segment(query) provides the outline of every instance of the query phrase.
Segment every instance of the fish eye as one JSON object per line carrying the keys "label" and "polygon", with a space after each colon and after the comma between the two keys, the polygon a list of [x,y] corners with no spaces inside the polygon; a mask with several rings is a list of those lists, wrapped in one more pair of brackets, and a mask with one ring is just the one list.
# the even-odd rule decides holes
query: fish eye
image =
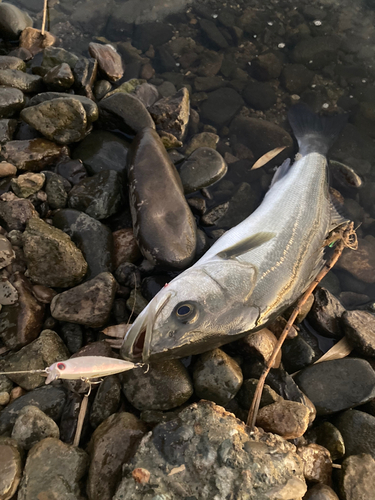
{"label": "fish eye", "polygon": [[176,306],[175,310],[175,314],[178,320],[183,323],[185,324],[194,322],[197,318],[197,312],[196,308],[193,304],[185,303],[181,303]]}
{"label": "fish eye", "polygon": [[177,316],[179,317],[183,317],[190,313],[191,309],[192,309],[190,305],[181,305],[177,310]]}
{"label": "fish eye", "polygon": [[64,363],[59,363],[58,362],[57,367],[59,370],[64,370],[66,367]]}

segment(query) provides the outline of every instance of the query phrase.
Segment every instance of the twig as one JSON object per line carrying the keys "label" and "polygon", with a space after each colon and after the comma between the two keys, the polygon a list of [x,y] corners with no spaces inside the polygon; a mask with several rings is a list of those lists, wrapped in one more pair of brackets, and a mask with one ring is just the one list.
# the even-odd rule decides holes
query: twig
{"label": "twig", "polygon": [[339,231],[330,237],[325,243],[326,246],[336,240],[335,249],[331,259],[326,264],[298,301],[296,306],[275,346],[274,350],[258,382],[250,409],[248,415],[247,424],[253,432],[259,408],[262,393],[266,378],[273,365],[278,354],[294,322],[302,307],[319,283],[334,266],[345,248],[357,249],[358,245],[353,221],[350,223],[341,227]]}
{"label": "twig", "polygon": [[82,400],[78,417],[77,426],[73,444],[75,446],[79,446],[79,444],[81,436],[83,424],[87,409],[88,403],[89,394],[85,394]]}
{"label": "twig", "polygon": [[45,34],[46,15],[47,13],[47,4],[48,0],[44,0],[43,15],[42,26],[41,31],[41,35],[44,36]]}

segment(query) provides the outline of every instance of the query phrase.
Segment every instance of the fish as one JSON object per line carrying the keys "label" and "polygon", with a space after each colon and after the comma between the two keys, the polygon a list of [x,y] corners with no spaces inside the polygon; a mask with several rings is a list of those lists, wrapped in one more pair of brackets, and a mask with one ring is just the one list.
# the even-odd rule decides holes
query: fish
{"label": "fish", "polygon": [[121,357],[127,360],[149,362],[199,354],[236,340],[245,335],[265,327],[298,299],[317,275],[326,262],[324,242],[332,231],[348,221],[340,212],[329,192],[327,154],[347,120],[346,115],[322,117],[314,113],[302,103],[289,109],[288,118],[299,147],[294,163],[289,158],[277,169],[269,189],[260,205],[248,218],[222,235],[194,265],[184,271],[158,292],[136,319],[125,335],[120,351]]}

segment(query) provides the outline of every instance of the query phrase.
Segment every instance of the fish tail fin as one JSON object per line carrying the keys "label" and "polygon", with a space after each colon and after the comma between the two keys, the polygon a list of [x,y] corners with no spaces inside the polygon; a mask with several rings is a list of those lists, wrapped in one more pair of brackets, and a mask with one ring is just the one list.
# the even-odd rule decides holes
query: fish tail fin
{"label": "fish tail fin", "polygon": [[316,115],[304,102],[291,107],[288,113],[288,118],[294,134],[298,142],[299,148],[299,153],[303,156],[309,153],[315,152],[323,154],[325,156],[337,138],[348,119],[348,115],[344,114],[327,117]]}

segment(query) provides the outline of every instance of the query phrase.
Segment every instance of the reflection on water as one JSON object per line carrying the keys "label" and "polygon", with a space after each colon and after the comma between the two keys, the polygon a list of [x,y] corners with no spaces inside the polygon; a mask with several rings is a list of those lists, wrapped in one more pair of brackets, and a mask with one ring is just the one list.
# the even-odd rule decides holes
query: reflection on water
{"label": "reflection on water", "polygon": [[[215,236],[244,218],[257,206],[266,191],[275,166],[282,161],[281,156],[266,167],[255,171],[250,170],[255,160],[270,149],[279,145],[281,139],[271,127],[267,133],[235,129],[232,119],[239,113],[245,116],[264,119],[290,131],[286,119],[286,110],[299,99],[308,103],[315,111],[330,112],[340,109],[349,113],[349,122],[331,152],[331,158],[337,162],[332,169],[331,184],[348,214],[358,226],[359,250],[343,258],[324,283],[348,307],[362,306],[375,301],[375,207],[374,200],[375,178],[375,89],[373,85],[375,73],[375,3],[371,0],[353,2],[349,1],[325,0],[314,2],[293,2],[286,0],[265,2],[244,0],[233,3],[223,1],[149,0],[108,1],[96,0],[49,0],[48,29],[61,39],[61,47],[88,56],[87,46],[90,41],[109,42],[116,45],[126,65],[124,77],[116,85],[133,78],[143,77],[158,86],[161,95],[169,95],[185,85],[191,93],[192,110],[197,111],[191,131],[205,133],[205,144],[210,136],[229,165],[228,174],[207,192],[204,199],[209,213],[213,214],[230,199],[231,208],[220,222],[206,231]],[[34,20],[34,26],[41,26],[43,0],[18,0],[15,4],[28,11]],[[258,138],[255,142],[249,138],[253,134]]]}

